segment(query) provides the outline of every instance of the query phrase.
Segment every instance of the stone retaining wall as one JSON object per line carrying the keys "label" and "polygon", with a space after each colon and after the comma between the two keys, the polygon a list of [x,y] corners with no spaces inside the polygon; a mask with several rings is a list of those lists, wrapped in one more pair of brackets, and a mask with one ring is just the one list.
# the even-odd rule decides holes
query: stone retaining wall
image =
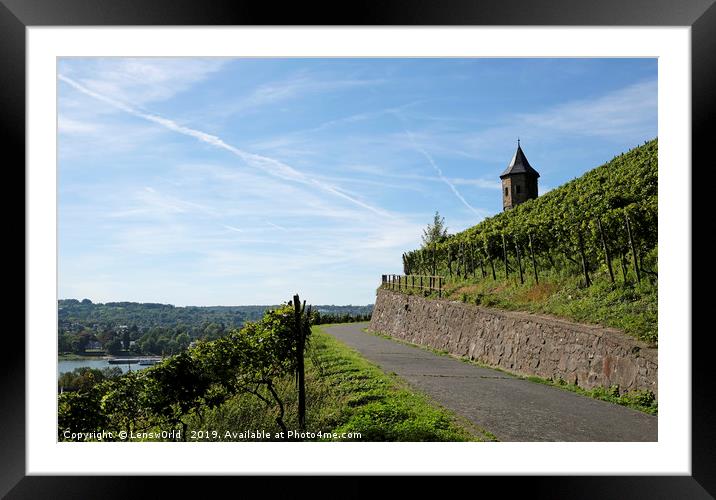
{"label": "stone retaining wall", "polygon": [[603,386],[619,385],[621,392],[646,389],[658,394],[658,351],[618,330],[576,323],[543,315],[499,310],[451,301],[430,299],[379,289],[369,329],[396,338],[442,350],[523,375],[534,375],[555,380],[561,379],[587,389]]}

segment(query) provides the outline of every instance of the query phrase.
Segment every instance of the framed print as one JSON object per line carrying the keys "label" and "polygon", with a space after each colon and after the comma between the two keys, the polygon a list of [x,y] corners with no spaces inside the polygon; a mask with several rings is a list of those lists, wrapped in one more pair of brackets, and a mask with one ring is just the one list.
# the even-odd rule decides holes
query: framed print
{"label": "framed print", "polygon": [[[292,6],[273,12],[248,3],[236,5],[154,2],[137,10],[133,3],[4,0],[0,7],[3,119],[9,143],[25,167],[25,321],[25,337],[7,335],[3,375],[0,491],[9,498],[140,494],[146,483],[184,493],[189,486],[177,475],[196,475],[196,486],[227,475],[258,486],[262,476],[309,475],[347,476],[356,489],[371,475],[476,475],[497,485],[501,475],[517,476],[532,497],[553,497],[598,498],[617,496],[710,498],[716,490],[708,350],[704,335],[692,335],[692,313],[704,298],[691,290],[691,266],[703,265],[692,242],[692,202],[709,199],[691,194],[696,165],[711,163],[706,130],[713,121],[716,8],[708,1],[640,3],[490,2],[352,4],[354,15],[315,6]],[[172,386],[161,386],[161,369],[173,380],[196,373],[165,358],[196,364],[216,378],[197,374],[191,390],[202,383],[201,412],[241,391],[276,409],[275,424],[287,432],[284,402],[273,384],[278,372],[297,390],[297,425],[305,432],[304,346],[294,362],[279,361],[282,317],[291,337],[316,318],[298,300],[269,311],[227,310],[233,293],[242,304],[279,304],[277,288],[296,288],[344,304],[368,301],[350,287],[390,294],[420,287],[396,307],[395,316],[432,303],[489,308],[491,304],[467,277],[504,272],[506,282],[539,284],[540,257],[552,261],[550,242],[585,289],[598,271],[586,263],[606,256],[600,277],[635,281],[655,309],[652,339],[649,326],[626,324],[644,344],[628,344],[636,369],[606,357],[597,373],[555,361],[551,372],[518,370],[519,374],[584,391],[600,376],[609,385],[658,388],[659,417],[605,413],[595,429],[613,417],[612,433],[567,430],[573,404],[562,402],[551,429],[532,427],[530,415],[475,418],[485,431],[480,444],[417,437],[395,444],[378,432],[372,442],[174,442],[200,430],[184,387],[163,407],[148,402],[139,441],[154,440],[154,431],[172,430],[162,442],[72,442],[106,440],[88,432],[77,439],[58,422],[58,400],[67,408],[79,379],[59,379],[58,352],[78,356],[107,354],[107,364],[126,362],[132,377],[103,372],[102,412],[113,401],[113,433],[138,431],[128,393],[167,399]],[[540,170],[549,149],[556,163],[584,162],[579,174],[607,160],[590,154],[607,136],[615,161],[600,185],[612,183],[620,189],[619,222],[591,221],[558,246],[559,232],[540,232],[535,218],[529,231],[485,238],[484,250],[475,251],[468,238],[453,245],[412,252],[414,235],[424,228],[413,217],[449,198],[456,237],[496,213],[519,214],[574,177],[568,167]],[[655,185],[652,206],[629,213],[621,204],[643,179],[629,177],[630,155],[658,159],[658,211]],[[461,409],[474,393],[415,374],[417,365],[405,370],[407,354],[389,371],[430,392],[450,411],[450,391]],[[76,319],[97,304],[132,307],[123,297],[151,306],[127,324],[121,318],[109,332],[95,319]],[[516,135],[516,154],[498,180],[471,174],[474,165],[494,161],[494,143]],[[156,302],[179,304],[183,327],[143,324]],[[254,370],[222,384],[231,355],[207,365],[239,344]],[[478,348],[468,342],[455,351],[439,339],[426,347],[472,358]],[[400,249],[403,275],[386,275],[384,258]],[[241,315],[241,334],[223,336],[226,314]],[[82,401],[67,419],[89,420],[93,402]],[[372,316],[370,328],[383,335],[396,322]],[[609,230],[619,237],[621,260],[609,258]],[[144,380],[142,388],[113,386],[113,378]],[[531,412],[546,412],[550,403],[535,392]],[[247,171],[229,171],[222,164],[227,156],[243,164]],[[187,316],[184,306],[204,306],[202,320]],[[539,136],[545,145],[533,155],[527,144]],[[459,101],[484,110],[480,117],[469,115]],[[373,265],[362,268],[347,257],[354,253]],[[231,252],[239,236],[243,242],[241,260]],[[487,355],[475,360],[510,371]],[[58,345],[47,343],[48,330],[58,330]],[[371,310],[390,315],[388,299]],[[423,236],[442,225],[438,212]],[[662,259],[656,291],[657,240]],[[306,362],[320,372],[322,362],[307,355]],[[370,361],[368,346],[350,345]],[[316,222],[330,212],[342,222]],[[511,349],[509,363],[527,366]],[[404,158],[409,154],[420,160],[422,171]],[[469,91],[479,80],[484,99]],[[255,109],[270,110],[271,121],[261,118]],[[642,144],[636,153],[626,152],[637,139]],[[505,117],[524,123],[520,133]],[[256,270],[286,268],[269,276]],[[655,350],[657,320],[661,355]],[[497,192],[489,202],[472,201]],[[518,332],[519,316],[508,316]],[[320,480],[340,486],[338,477]],[[466,132],[484,126],[483,135]],[[67,157],[75,169],[61,167]]]}

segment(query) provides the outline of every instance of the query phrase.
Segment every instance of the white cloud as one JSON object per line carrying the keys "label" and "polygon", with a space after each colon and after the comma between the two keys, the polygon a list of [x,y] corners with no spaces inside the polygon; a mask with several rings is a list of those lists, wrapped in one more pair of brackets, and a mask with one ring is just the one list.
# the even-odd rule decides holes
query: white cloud
{"label": "white cloud", "polygon": [[375,79],[356,79],[348,78],[340,79],[306,75],[301,75],[289,79],[262,84],[249,93],[246,97],[231,104],[224,105],[216,114],[226,116],[246,111],[260,108],[267,105],[298,98],[310,94],[334,92],[359,87],[367,87],[385,84],[385,80]]}
{"label": "white cloud", "polygon": [[91,91],[110,96],[116,100],[134,103],[141,106],[148,103],[166,100],[204,80],[212,74],[220,70],[230,59],[220,58],[159,58],[143,57],[141,58],[94,58],[82,60],[80,65],[76,59],[60,60],[60,72],[78,82]]}
{"label": "white cloud", "polygon": [[515,119],[516,123],[524,123],[527,129],[540,131],[544,133],[564,133],[611,138],[629,136],[642,133],[645,128],[656,125],[657,111],[657,79],[635,83],[619,90],[591,99],[576,100],[555,107],[545,112],[518,115]]}

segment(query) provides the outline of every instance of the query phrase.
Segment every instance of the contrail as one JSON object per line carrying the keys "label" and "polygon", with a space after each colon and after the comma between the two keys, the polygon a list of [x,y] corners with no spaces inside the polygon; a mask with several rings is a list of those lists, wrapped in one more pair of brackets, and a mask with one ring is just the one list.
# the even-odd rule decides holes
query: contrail
{"label": "contrail", "polygon": [[[468,203],[455,186],[455,185],[446,178],[443,173],[430,154],[418,145],[414,138],[413,134],[408,129],[404,127],[404,129],[415,149],[426,158],[436,172],[441,180],[448,186],[459,200],[469,209],[478,216],[483,216],[477,210]],[[406,125],[406,120],[402,114],[398,111],[394,111],[394,114]]]}
{"label": "contrail", "polygon": [[458,199],[469,209],[478,216],[482,215],[473,207],[468,203],[458,190],[453,183],[452,183],[444,176],[442,171],[433,159],[431,155],[417,144],[411,132],[406,129],[405,130],[414,146],[416,150],[422,154],[428,161],[437,173],[439,177],[453,192]]}
{"label": "contrail", "polygon": [[336,187],[312,178],[284,163],[275,159],[241,150],[225,142],[217,136],[181,125],[172,120],[157,115],[144,112],[117,100],[91,90],[70,78],[59,73],[58,78],[82,93],[106,103],[136,117],[158,124],[165,128],[184,135],[189,136],[218,148],[223,149],[237,156],[248,164],[265,172],[275,177],[300,183],[315,186],[323,190],[382,216],[394,218],[392,214],[367,204],[341,191]]}

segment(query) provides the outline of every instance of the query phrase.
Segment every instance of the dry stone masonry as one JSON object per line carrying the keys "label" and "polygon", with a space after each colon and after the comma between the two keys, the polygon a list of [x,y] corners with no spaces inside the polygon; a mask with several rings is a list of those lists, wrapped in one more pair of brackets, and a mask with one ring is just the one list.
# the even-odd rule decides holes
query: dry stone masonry
{"label": "dry stone masonry", "polygon": [[451,301],[430,299],[379,289],[369,329],[410,342],[442,350],[515,373],[564,380],[586,389],[619,385],[620,391],[649,390],[658,395],[658,350],[615,329],[579,324],[547,316],[520,312],[505,311]]}

